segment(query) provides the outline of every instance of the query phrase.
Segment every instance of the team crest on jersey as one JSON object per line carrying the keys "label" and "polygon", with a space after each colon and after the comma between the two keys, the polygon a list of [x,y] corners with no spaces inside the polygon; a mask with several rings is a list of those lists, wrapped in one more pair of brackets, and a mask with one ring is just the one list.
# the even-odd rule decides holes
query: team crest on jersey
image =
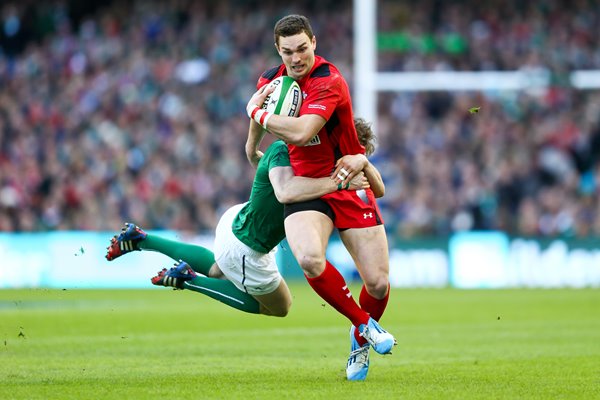
{"label": "team crest on jersey", "polygon": [[318,135],[315,135],[308,143],[303,146],[307,147],[305,146],[311,146],[320,145],[321,143],[320,139]]}

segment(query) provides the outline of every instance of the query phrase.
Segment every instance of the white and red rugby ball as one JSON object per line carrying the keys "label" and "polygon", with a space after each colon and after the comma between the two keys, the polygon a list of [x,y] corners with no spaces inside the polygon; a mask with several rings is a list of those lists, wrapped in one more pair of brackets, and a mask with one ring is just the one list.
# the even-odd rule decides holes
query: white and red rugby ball
{"label": "white and red rugby ball", "polygon": [[302,97],[301,90],[297,82],[292,78],[288,76],[280,76],[269,83],[270,86],[275,86],[275,90],[265,99],[262,108],[269,112],[279,115],[297,117],[299,113],[302,102]]}

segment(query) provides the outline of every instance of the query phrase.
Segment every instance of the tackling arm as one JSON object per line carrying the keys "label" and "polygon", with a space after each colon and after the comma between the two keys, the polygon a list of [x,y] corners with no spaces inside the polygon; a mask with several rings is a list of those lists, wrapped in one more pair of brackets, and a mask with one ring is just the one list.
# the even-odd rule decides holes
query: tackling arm
{"label": "tackling arm", "polygon": [[260,125],[253,120],[250,120],[250,123],[247,141],[245,146],[245,150],[248,160],[252,164],[256,169],[259,161],[263,154],[259,149],[259,146],[263,139],[266,132]]}
{"label": "tackling arm", "polygon": [[365,155],[361,154],[354,155],[348,155],[344,156],[337,161],[335,169],[331,177],[335,182],[345,185],[357,174],[362,171],[365,175],[376,198],[382,197],[385,193],[385,187],[381,175],[375,166],[369,161]]}
{"label": "tackling arm", "polygon": [[374,165],[369,161],[368,162],[367,166],[362,170],[368,180],[375,197],[378,198],[383,197],[385,193],[385,186],[382,178],[380,173]]}
{"label": "tackling arm", "polygon": [[[275,194],[279,202],[283,204],[291,203],[314,199],[318,198],[326,194],[334,192],[338,189],[338,184],[333,180],[328,177],[320,178],[311,178],[295,176],[291,167],[278,167],[272,168],[269,172],[269,178],[274,189]],[[349,190],[367,189],[370,186],[368,181],[363,173],[357,173],[350,182]]]}

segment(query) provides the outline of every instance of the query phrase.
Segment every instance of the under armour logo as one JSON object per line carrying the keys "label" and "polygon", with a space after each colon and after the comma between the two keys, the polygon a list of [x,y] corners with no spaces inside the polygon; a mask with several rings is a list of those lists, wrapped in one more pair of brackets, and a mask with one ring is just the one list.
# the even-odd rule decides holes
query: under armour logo
{"label": "under armour logo", "polygon": [[373,218],[373,214],[372,212],[370,213],[364,213],[363,215],[364,219],[371,218]]}

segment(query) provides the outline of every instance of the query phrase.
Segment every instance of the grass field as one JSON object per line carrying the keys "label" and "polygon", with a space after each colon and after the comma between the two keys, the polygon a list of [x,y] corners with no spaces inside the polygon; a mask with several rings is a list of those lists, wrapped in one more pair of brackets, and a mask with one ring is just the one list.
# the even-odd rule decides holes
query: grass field
{"label": "grass field", "polygon": [[0,290],[0,399],[329,399],[577,399],[600,398],[600,290],[536,290],[478,291],[439,290],[394,290],[382,325],[396,335],[399,343],[392,356],[380,356],[371,351],[371,368],[366,382],[345,382],[345,364],[348,351],[348,323],[315,295],[305,283],[291,285],[295,300],[291,313],[284,319],[244,314],[193,292],[165,290]]}

